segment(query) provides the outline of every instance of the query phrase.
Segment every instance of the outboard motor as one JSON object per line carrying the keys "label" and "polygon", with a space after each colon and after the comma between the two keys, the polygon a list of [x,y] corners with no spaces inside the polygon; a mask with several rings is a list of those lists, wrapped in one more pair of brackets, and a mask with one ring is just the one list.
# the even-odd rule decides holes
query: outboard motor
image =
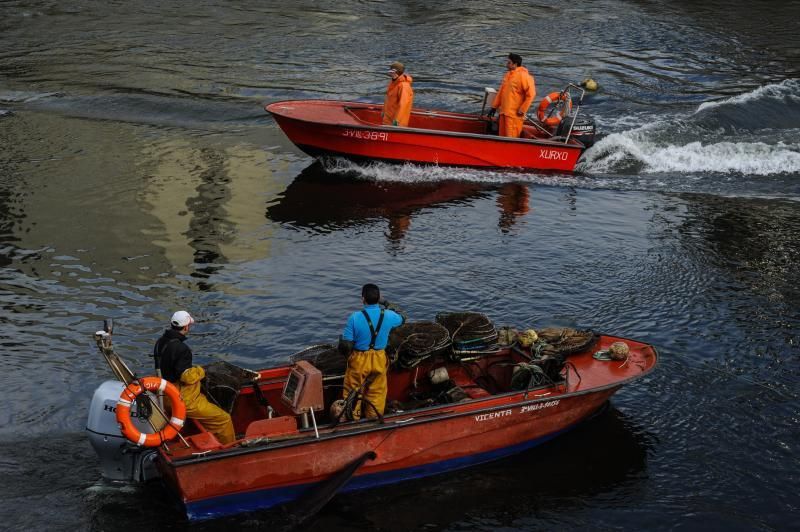
{"label": "outboard motor", "polygon": [[[569,132],[570,137],[580,141],[587,149],[593,145],[595,141],[596,126],[593,118],[585,113],[580,113],[576,119],[574,115],[568,115],[561,121],[556,132],[556,136],[566,137]],[[574,125],[570,134],[570,127],[573,123],[573,118],[575,118]]]}
{"label": "outboard motor", "polygon": [[[116,418],[116,403],[125,386],[123,382],[110,380],[104,382],[95,392],[90,405],[87,426],[88,437],[92,446],[99,457],[102,475],[106,478],[112,480],[145,481],[161,476],[155,466],[157,450],[139,447],[130,442],[121,434]],[[142,433],[152,433],[153,430],[145,418],[139,418],[135,402],[131,410],[131,420]]]}

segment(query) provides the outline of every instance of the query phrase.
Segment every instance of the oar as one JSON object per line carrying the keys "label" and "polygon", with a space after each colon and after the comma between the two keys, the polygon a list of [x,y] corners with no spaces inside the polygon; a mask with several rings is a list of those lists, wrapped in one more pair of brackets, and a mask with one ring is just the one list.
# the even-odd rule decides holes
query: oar
{"label": "oar", "polygon": [[374,451],[368,451],[327,480],[310,489],[304,496],[293,504],[290,510],[290,517],[295,527],[299,526],[318,513],[340,490],[350,479],[359,468],[368,460],[374,460],[377,456]]}

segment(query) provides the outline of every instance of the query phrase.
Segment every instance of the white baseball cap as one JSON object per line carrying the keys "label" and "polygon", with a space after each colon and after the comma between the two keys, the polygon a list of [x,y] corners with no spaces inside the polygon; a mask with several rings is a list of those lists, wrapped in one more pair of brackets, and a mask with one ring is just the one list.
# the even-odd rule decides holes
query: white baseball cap
{"label": "white baseball cap", "polygon": [[181,328],[194,323],[194,319],[192,317],[188,312],[182,310],[174,313],[171,318],[171,325],[175,327],[181,327]]}

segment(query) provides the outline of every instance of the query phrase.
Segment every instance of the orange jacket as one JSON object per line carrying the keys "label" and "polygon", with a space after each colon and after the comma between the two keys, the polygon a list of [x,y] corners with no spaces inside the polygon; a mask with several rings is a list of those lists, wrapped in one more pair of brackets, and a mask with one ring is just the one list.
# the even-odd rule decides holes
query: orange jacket
{"label": "orange jacket", "polygon": [[390,82],[387,88],[383,112],[383,125],[389,125],[408,126],[413,100],[412,77],[407,74],[402,74]]}
{"label": "orange jacket", "polygon": [[515,117],[518,116],[517,112],[526,113],[535,97],[536,92],[534,79],[525,67],[520,66],[507,72],[504,77],[500,88],[492,104],[492,108],[499,108],[499,114]]}

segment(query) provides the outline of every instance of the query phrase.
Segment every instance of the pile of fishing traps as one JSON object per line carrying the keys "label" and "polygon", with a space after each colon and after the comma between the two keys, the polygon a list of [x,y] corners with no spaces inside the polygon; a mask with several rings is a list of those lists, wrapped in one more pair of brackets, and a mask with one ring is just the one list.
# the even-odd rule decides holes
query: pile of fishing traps
{"label": "pile of fishing traps", "polygon": [[346,371],[347,360],[338,350],[335,346],[328,344],[317,344],[306,348],[289,356],[289,362],[293,364],[301,360],[308,361],[321,371],[323,378],[344,375]]}
{"label": "pile of fishing traps", "polygon": [[451,345],[450,336],[447,329],[437,323],[426,321],[418,321],[416,322],[409,322],[392,329],[390,333],[387,348],[387,352],[393,361],[402,368],[412,368],[418,365],[421,361],[444,352]]}
{"label": "pile of fishing traps", "polygon": [[476,359],[499,352],[501,347],[498,343],[498,333],[493,323],[485,314],[474,312],[443,312],[436,315],[436,322],[446,328],[452,341],[451,359],[455,361],[467,361]]}

